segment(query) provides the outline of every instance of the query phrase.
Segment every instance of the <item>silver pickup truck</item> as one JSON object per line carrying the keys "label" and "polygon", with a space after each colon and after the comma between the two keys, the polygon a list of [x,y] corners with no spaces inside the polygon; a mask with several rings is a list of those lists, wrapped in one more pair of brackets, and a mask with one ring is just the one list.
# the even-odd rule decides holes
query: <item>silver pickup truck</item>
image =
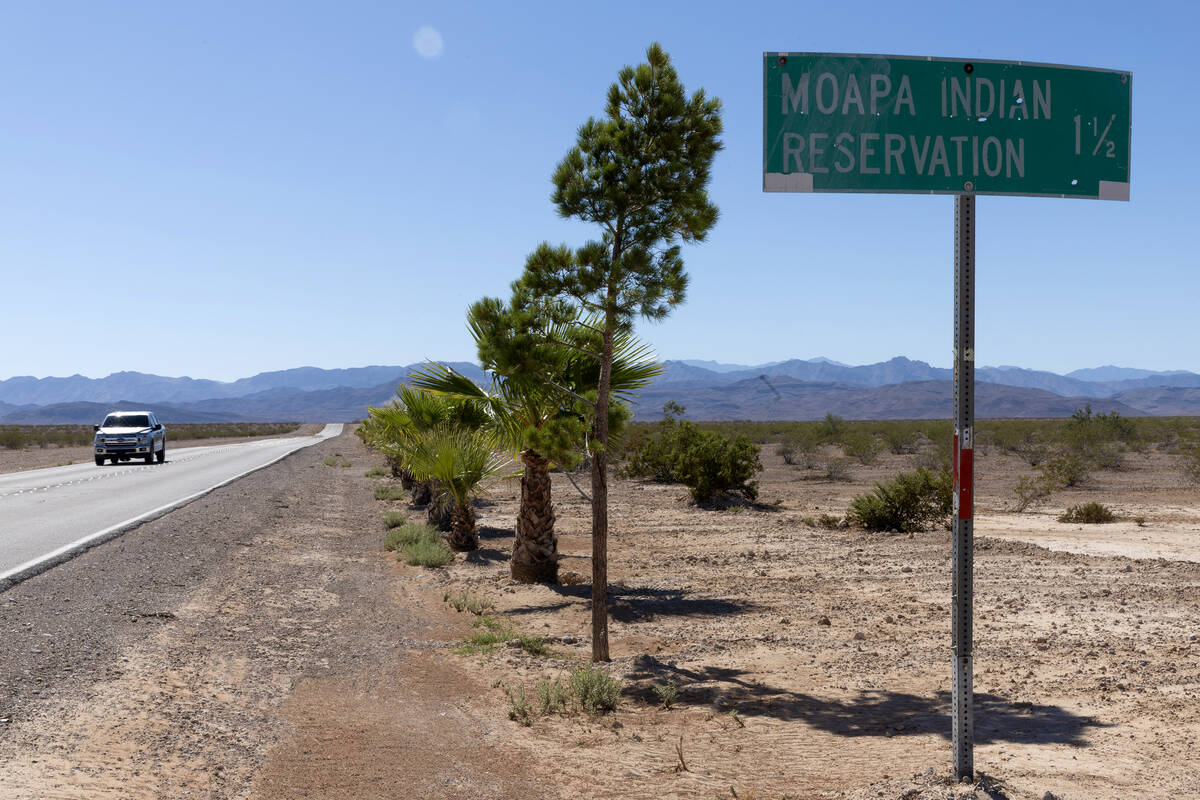
{"label": "silver pickup truck", "polygon": [[150,411],[118,411],[108,414],[101,425],[93,426],[95,432],[94,439],[95,461],[97,466],[103,465],[106,458],[113,464],[140,456],[148,464],[164,462],[166,453],[166,428]]}

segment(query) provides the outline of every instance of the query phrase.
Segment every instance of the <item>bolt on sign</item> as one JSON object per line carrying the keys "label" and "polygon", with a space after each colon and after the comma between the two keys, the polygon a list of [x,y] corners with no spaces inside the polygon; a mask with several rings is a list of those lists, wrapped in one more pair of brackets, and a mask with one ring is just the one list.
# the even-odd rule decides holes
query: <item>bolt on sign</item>
{"label": "bolt on sign", "polygon": [[774,192],[965,193],[1129,200],[1132,78],[1130,72],[1032,63],[892,56],[799,53],[764,53],[763,189]]}

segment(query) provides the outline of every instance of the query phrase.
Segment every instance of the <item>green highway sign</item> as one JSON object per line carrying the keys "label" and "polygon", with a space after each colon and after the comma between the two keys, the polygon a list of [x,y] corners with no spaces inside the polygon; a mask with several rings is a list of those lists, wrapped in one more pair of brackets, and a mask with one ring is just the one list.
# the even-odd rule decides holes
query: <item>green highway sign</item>
{"label": "green highway sign", "polygon": [[1130,72],[1030,63],[892,56],[803,53],[764,53],[763,189],[774,192],[849,192],[981,194],[1066,197],[1129,200],[1132,78]]}

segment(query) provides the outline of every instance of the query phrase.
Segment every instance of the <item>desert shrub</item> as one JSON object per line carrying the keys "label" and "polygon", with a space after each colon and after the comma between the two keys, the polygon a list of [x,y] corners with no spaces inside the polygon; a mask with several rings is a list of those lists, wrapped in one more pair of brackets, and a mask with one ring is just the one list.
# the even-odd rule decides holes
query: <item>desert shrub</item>
{"label": "desert shrub", "polygon": [[694,423],[678,418],[684,409],[672,403],[663,408],[665,415],[654,435],[645,440],[640,450],[632,453],[622,474],[647,477],[657,481],[682,483],[688,487],[694,500],[699,503],[710,502],[723,492],[739,493],[751,501],[757,497],[757,484],[750,479],[763,468],[759,460],[759,447],[740,434],[730,437],[702,429]]}
{"label": "desert shrub", "polygon": [[473,624],[474,631],[471,635],[456,652],[467,654],[486,652],[492,652],[497,644],[509,643],[534,656],[546,656],[551,653],[544,638],[537,635],[522,633],[513,628],[504,620],[489,616],[480,616]]}
{"label": "desert shrub", "polygon": [[388,533],[385,541],[395,543],[387,549],[399,549],[423,540],[433,540],[441,537],[437,532],[427,526],[415,523],[406,523],[392,529]]}
{"label": "desert shrub", "polygon": [[502,644],[517,636],[517,632],[503,621],[489,616],[482,616],[473,623],[474,630],[459,652],[468,653],[491,652],[496,644]]}
{"label": "desert shrub", "polygon": [[436,530],[428,526],[408,522],[390,530],[385,538],[385,549],[402,551],[401,557],[410,565],[419,566],[440,567],[450,563],[453,559],[453,553]]}
{"label": "desert shrub", "polygon": [[576,701],[583,710],[590,713],[600,713],[615,710],[619,701],[621,689],[621,683],[596,666],[589,665],[575,669],[570,676],[569,687]]}
{"label": "desert shrub", "polygon": [[814,526],[829,530],[834,530],[847,527],[845,518],[836,515],[823,513],[814,519]]}
{"label": "desert shrub", "polygon": [[677,699],[678,695],[678,689],[673,682],[669,681],[664,683],[654,685],[653,690],[661,705],[666,709],[670,709]]}
{"label": "desert shrub", "polygon": [[567,687],[556,677],[552,680],[540,680],[535,687],[538,695],[540,713],[544,715],[555,713],[565,713],[570,699],[570,693]]}
{"label": "desert shrub", "polygon": [[405,490],[398,486],[382,485],[376,487],[374,491],[374,499],[384,501],[395,501],[405,499],[407,494]]}
{"label": "desert shrub", "polygon": [[1194,444],[1182,454],[1181,467],[1182,471],[1187,478],[1193,482],[1200,483],[1200,444]]}
{"label": "desert shrub", "polygon": [[1019,479],[1015,488],[1017,499],[1015,511],[1022,512],[1029,508],[1039,505],[1049,499],[1056,486],[1053,481],[1043,474],[1023,476]]}
{"label": "desert shrub", "polygon": [[876,437],[865,430],[852,430],[845,433],[841,438],[841,447],[844,454],[864,465],[873,464],[882,450],[882,445]]}
{"label": "desert shrub", "polygon": [[882,435],[883,439],[889,451],[894,454],[910,454],[916,452],[918,444],[918,431],[896,424],[885,426]]}
{"label": "desert shrub", "polygon": [[825,465],[824,476],[827,480],[834,482],[840,482],[848,480],[850,476],[850,468],[851,460],[847,458],[828,458]]}
{"label": "desert shrub", "polygon": [[808,469],[814,469],[817,465],[817,457],[820,450],[821,438],[817,430],[811,426],[803,426],[785,435],[776,449],[776,454],[781,456],[787,465],[798,465]]}
{"label": "desert shrub", "polygon": [[457,593],[446,591],[442,599],[460,613],[465,610],[477,616],[482,616],[494,608],[493,604],[488,600],[464,591]]}
{"label": "desert shrub", "polygon": [[384,514],[382,518],[383,527],[387,530],[397,528],[405,524],[406,520],[403,513],[394,511],[389,511]]}
{"label": "desert shrub", "polygon": [[1113,522],[1117,518],[1110,508],[1094,501],[1088,503],[1069,507],[1058,519],[1060,522],[1098,524]]}
{"label": "desert shrub", "polygon": [[436,541],[422,540],[403,547],[405,562],[410,565],[438,568],[445,566],[454,560],[454,553],[440,537]]}
{"label": "desert shrub", "polygon": [[1077,486],[1086,480],[1091,470],[1091,464],[1078,454],[1063,454],[1049,460],[1039,467],[1048,481],[1053,485],[1063,487],[1072,487]]}
{"label": "desert shrub", "polygon": [[514,690],[505,689],[509,699],[508,715],[510,719],[526,727],[532,725],[532,714],[523,688],[518,687]]}
{"label": "desert shrub", "polygon": [[846,429],[846,423],[845,419],[838,415],[827,413],[822,421],[820,428],[820,432],[823,438],[830,440],[838,439]]}
{"label": "desert shrub", "polygon": [[920,469],[912,472],[901,473],[892,481],[878,483],[871,493],[856,496],[851,502],[846,520],[867,530],[908,532],[922,530],[932,524],[946,524],[952,511],[952,477],[949,471],[933,472]]}
{"label": "desert shrub", "polygon": [[1063,446],[1068,453],[1076,456],[1090,465],[1092,469],[1120,470],[1124,466],[1122,451],[1132,443],[1141,443],[1137,425],[1132,420],[1122,417],[1115,411],[1105,414],[1093,414],[1090,405],[1074,412],[1061,434]]}
{"label": "desert shrub", "polygon": [[14,428],[0,428],[0,445],[6,449],[22,449],[25,445],[27,440],[25,435],[21,430]]}
{"label": "desert shrub", "polygon": [[1032,467],[1038,467],[1045,462],[1052,452],[1049,445],[1043,441],[1032,439],[1023,439],[1014,445],[1012,451]]}
{"label": "desert shrub", "polygon": [[370,478],[377,477],[382,477],[388,474],[388,470],[382,467],[375,467],[368,470],[363,475]]}

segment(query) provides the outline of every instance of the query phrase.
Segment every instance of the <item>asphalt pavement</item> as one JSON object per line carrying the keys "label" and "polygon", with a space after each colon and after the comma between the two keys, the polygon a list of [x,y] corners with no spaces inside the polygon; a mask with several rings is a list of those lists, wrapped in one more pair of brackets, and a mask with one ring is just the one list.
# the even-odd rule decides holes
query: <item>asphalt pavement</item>
{"label": "asphalt pavement", "polygon": [[259,440],[241,443],[180,448],[173,447],[168,434],[166,463],[149,465],[133,461],[101,466],[87,463],[0,475],[0,590],[68,559],[147,520],[156,518],[225,484],[271,464],[297,450],[342,434],[342,424],[331,424],[316,435]]}

